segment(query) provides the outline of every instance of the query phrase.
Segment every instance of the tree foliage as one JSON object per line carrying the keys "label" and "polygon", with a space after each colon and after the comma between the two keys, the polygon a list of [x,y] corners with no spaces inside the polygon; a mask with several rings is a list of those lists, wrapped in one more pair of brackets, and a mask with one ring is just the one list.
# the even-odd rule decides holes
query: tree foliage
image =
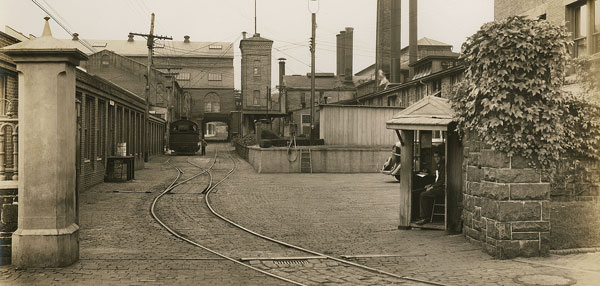
{"label": "tree foliage", "polygon": [[562,90],[565,80],[568,59],[569,35],[565,28],[556,26],[544,20],[534,20],[517,16],[485,24],[477,33],[467,39],[462,48],[462,58],[466,68],[463,81],[458,85],[452,99],[452,104],[458,119],[458,129],[461,133],[470,132],[475,134],[485,143],[490,145],[495,149],[527,158],[536,165],[546,167],[555,163],[566,150],[587,148],[594,153],[593,142],[583,136],[592,134],[597,126],[586,124],[595,109],[583,100]]}

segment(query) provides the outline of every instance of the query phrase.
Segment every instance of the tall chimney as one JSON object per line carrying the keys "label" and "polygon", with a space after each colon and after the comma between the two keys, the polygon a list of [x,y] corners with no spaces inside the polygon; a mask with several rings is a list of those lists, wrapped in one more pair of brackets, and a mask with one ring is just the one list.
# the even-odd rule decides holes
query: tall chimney
{"label": "tall chimney", "polygon": [[[417,28],[417,0],[409,0],[409,65],[414,63],[417,61],[418,57],[417,34],[418,29]],[[409,69],[409,76],[411,79],[414,75],[414,67],[411,66]]]}
{"label": "tall chimney", "polygon": [[397,83],[401,83],[401,70],[400,72],[401,64],[401,0],[392,0],[391,23],[391,39],[392,43],[391,50],[391,63],[390,78],[390,82]]}
{"label": "tall chimney", "polygon": [[352,81],[353,71],[353,28],[349,27],[345,27],[344,44],[344,81]]}
{"label": "tall chimney", "polygon": [[283,78],[285,74],[285,58],[278,58],[279,62],[279,84],[280,90],[283,86]]}
{"label": "tall chimney", "polygon": [[343,47],[342,43],[343,39],[341,33],[336,35],[336,75],[339,76],[342,74],[343,51]]}
{"label": "tall chimney", "polygon": [[337,48],[337,63],[339,71],[338,70],[338,75],[339,77],[343,77],[345,73],[345,59],[346,61],[345,52],[345,44],[346,31],[340,31],[339,36],[339,42]]}

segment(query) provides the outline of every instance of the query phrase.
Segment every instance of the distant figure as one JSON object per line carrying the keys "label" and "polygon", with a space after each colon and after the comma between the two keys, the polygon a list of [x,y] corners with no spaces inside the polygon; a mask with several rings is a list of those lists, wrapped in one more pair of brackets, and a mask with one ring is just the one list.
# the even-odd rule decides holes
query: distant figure
{"label": "distant figure", "polygon": [[207,143],[204,138],[201,141],[201,154],[202,156],[206,155],[206,149]]}

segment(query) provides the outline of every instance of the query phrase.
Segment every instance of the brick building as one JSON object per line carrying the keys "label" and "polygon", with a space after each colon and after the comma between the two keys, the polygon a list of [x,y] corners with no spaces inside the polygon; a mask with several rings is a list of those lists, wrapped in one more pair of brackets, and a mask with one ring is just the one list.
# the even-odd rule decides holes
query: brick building
{"label": "brick building", "polygon": [[[4,265],[10,263],[11,249],[11,239],[12,233],[17,229],[17,195],[18,171],[15,164],[15,159],[18,155],[16,145],[16,126],[18,123],[17,119],[18,81],[16,67],[13,61],[7,56],[0,51],[0,164],[0,264]],[[0,31],[0,48],[18,43],[18,39]]]}
{"label": "brick building", "polygon": [[407,107],[427,96],[434,96],[448,98],[451,90],[454,85],[462,79],[462,74],[464,68],[458,59],[458,54],[450,54],[444,53],[440,55],[428,55],[421,58],[412,65],[416,72],[412,79],[402,83],[389,84],[387,88],[374,93],[361,92],[363,86],[359,86],[359,96],[352,100],[344,103],[355,104],[362,104],[372,106],[392,106]]}
{"label": "brick building", "polygon": [[250,37],[246,37],[245,31],[239,46],[241,53],[241,82],[242,104],[242,134],[245,135],[253,132],[254,128],[254,123],[256,120],[263,119],[274,116],[283,116],[285,113],[285,98],[273,98],[273,94],[271,90],[271,67],[272,49],[273,41],[262,37],[257,33]]}
{"label": "brick building", "polygon": [[558,25],[565,25],[572,34],[572,38],[575,43],[571,51],[574,56],[591,55],[600,52],[600,7],[597,0],[550,0],[538,1],[532,0],[522,1],[496,0],[494,3],[494,18],[497,20],[514,15],[522,15],[534,18],[544,19]]}
{"label": "brick building", "polygon": [[[80,65],[90,74],[99,76],[137,95],[145,95],[147,69],[147,65],[107,50],[103,50],[94,54],[90,55],[88,60]],[[189,110],[189,106],[184,105],[188,102],[183,97],[183,90],[172,74],[166,74],[154,68],[152,70],[149,99],[150,103],[150,113],[162,118],[170,122],[189,115],[183,112]]]}
{"label": "brick building", "polygon": [[[233,56],[233,43],[227,42],[200,42],[190,41],[190,36],[185,36],[183,41],[156,41],[153,59],[153,66],[157,71],[162,72],[165,77],[174,76],[183,94],[179,102],[180,114],[203,125],[203,127],[210,122],[222,122],[228,125],[230,121],[230,112],[235,110]],[[108,50],[144,65],[148,62],[147,56],[148,52],[146,40],[136,40],[131,34],[127,40],[87,40],[97,51]],[[164,83],[158,82],[150,88],[155,90],[155,94],[167,94],[163,90],[169,86],[168,80]],[[165,104],[161,102],[161,96],[156,97],[158,107]]]}

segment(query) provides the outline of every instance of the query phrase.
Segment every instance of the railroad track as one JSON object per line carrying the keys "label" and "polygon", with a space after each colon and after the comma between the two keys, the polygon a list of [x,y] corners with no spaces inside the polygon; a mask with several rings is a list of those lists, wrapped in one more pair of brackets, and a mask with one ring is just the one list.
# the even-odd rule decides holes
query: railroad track
{"label": "railroad track", "polygon": [[[234,174],[238,164],[236,159],[228,152],[224,152],[234,165],[230,168],[222,168],[217,172],[226,172],[218,181],[214,175],[220,151],[216,150],[209,166],[205,168],[187,159],[186,163],[201,170],[197,173],[192,175],[185,179],[181,178],[184,173],[183,169],[174,165],[169,160],[167,161],[177,172],[176,178],[153,201],[150,208],[151,215],[160,225],[177,238],[214,254],[222,258],[280,280],[296,285],[305,285],[320,284],[319,280],[313,281],[304,277],[299,277],[291,271],[282,269],[298,268],[298,271],[306,271],[305,266],[320,265],[319,274],[330,268],[332,278],[320,280],[324,282],[338,282],[342,284],[353,284],[351,280],[346,280],[341,277],[355,272],[360,273],[354,281],[358,284],[377,284],[376,282],[411,285],[445,285],[440,283],[395,274],[370,267],[294,245],[263,235],[240,225],[216,211],[210,202],[210,197],[216,188]],[[208,210],[216,217],[239,230],[258,238],[289,250],[280,256],[272,257],[243,257],[239,255],[234,255],[233,251],[218,251],[204,243],[199,242],[199,239],[193,239],[193,235],[181,233],[167,223],[157,215],[156,210],[157,202],[167,194],[171,193],[174,189],[204,174],[207,176],[206,186],[199,195],[205,195],[203,200]],[[310,272],[305,272],[301,275],[310,275]],[[364,281],[361,277],[367,277]],[[295,251],[290,253],[289,249]]]}

